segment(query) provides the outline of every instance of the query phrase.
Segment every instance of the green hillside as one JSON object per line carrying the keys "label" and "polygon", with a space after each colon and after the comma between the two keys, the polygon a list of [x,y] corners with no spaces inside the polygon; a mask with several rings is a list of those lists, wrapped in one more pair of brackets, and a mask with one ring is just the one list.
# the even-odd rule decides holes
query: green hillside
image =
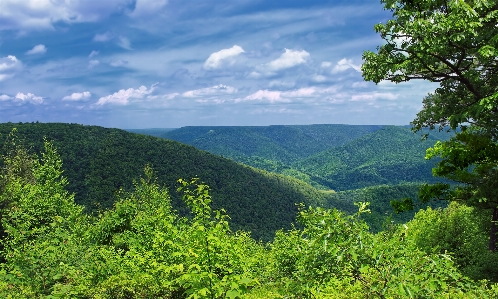
{"label": "green hillside", "polygon": [[200,149],[206,150],[212,153],[232,158],[236,160],[244,158],[257,157],[286,164],[294,162],[325,150],[331,147],[339,146],[378,129],[383,126],[356,126],[323,124],[325,125],[294,125],[260,126],[183,127],[175,130],[166,130],[162,132],[158,130],[133,130],[134,132],[152,135],[173,140],[192,145]]}
{"label": "green hillside", "polygon": [[413,134],[408,127],[387,126],[370,134],[359,137],[351,142],[325,151],[291,165],[296,169],[308,174],[321,184],[335,190],[346,190],[384,184],[396,184],[404,182],[429,182],[434,181],[431,170],[435,162],[424,160],[426,149],[431,146],[440,138],[446,138],[447,134],[442,133],[429,135],[427,139],[422,141],[420,135]]}
{"label": "green hillside", "polygon": [[372,212],[363,215],[363,219],[367,222],[371,230],[377,232],[383,229],[386,221],[398,223],[405,223],[411,220],[419,209],[424,209],[428,206],[432,208],[447,207],[447,201],[430,202],[426,204],[422,204],[416,201],[417,205],[414,210],[398,214],[394,213],[393,209],[389,203],[393,200],[398,200],[402,198],[416,198],[421,184],[413,183],[400,183],[402,184],[379,185],[356,189],[336,192],[328,194],[327,200],[323,206],[332,208],[341,204],[343,211],[350,213],[354,213],[357,208],[353,203],[358,202],[367,202],[371,203],[369,207]]}
{"label": "green hillside", "polygon": [[295,204],[300,202],[316,204],[324,200],[322,194],[307,184],[291,178],[254,169],[181,143],[145,135],[129,133],[123,130],[81,125],[54,123],[50,124],[34,123],[17,124],[5,123],[0,125],[1,142],[4,143],[12,129],[17,128],[18,136],[32,152],[37,153],[42,151],[44,136],[53,142],[63,160],[64,175],[69,179],[68,191],[76,193],[76,202],[85,205],[88,211],[94,211],[99,208],[106,209],[112,206],[115,199],[115,193],[119,188],[130,189],[133,181],[142,175],[144,166],[150,162],[156,172],[160,183],[164,183],[171,191],[174,207],[184,214],[185,210],[179,203],[179,196],[175,191],[177,187],[176,181],[180,178],[198,177],[211,187],[214,200],[213,204],[214,208],[225,208],[232,219],[231,223],[234,229],[250,230],[256,238],[270,239],[276,229],[289,228],[295,217],[297,209]]}
{"label": "green hillside", "polygon": [[425,150],[434,144],[435,140],[447,139],[450,134],[443,132],[438,133],[432,132],[425,141],[421,141],[421,135],[412,134],[408,126],[305,125],[299,126],[224,127],[185,127],[174,130],[146,129],[133,131],[174,140],[185,143],[257,168],[297,178],[319,189],[347,190],[382,184],[396,184],[406,182],[427,182],[434,181],[431,172],[433,161],[424,161]]}

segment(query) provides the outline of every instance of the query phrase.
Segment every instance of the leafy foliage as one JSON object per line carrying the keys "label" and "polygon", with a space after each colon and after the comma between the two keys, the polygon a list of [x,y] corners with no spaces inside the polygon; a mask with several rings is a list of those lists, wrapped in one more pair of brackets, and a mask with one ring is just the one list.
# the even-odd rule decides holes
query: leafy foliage
{"label": "leafy foliage", "polygon": [[[440,83],[438,87],[423,100],[423,108],[412,123],[416,131],[425,127],[442,130],[447,126],[453,129],[462,128],[453,139],[438,143],[428,151],[428,157],[438,157],[443,159],[434,170],[435,175],[447,178],[464,184],[450,191],[450,186],[441,184],[426,187],[421,190],[422,199],[439,198],[454,200],[463,200],[472,205],[493,209],[489,249],[495,252],[498,228],[495,223],[498,219],[498,204],[495,188],[497,163],[496,159],[498,131],[496,123],[498,91],[498,4],[495,0],[485,0],[469,1],[382,0],[386,9],[392,11],[394,17],[385,23],[376,25],[375,29],[386,42],[379,47],[377,53],[366,51],[363,56],[365,62],[362,67],[364,79],[378,83],[385,79],[397,83],[418,79],[422,79]],[[404,204],[397,204],[401,208],[410,207],[407,200]]]}
{"label": "leafy foliage", "polygon": [[[196,179],[178,181],[183,200],[191,212],[190,217],[181,217],[172,208],[170,195],[166,188],[159,185],[150,166],[145,166],[145,175],[133,184],[133,190],[120,190],[113,208],[94,216],[84,215],[82,207],[74,204],[72,195],[65,191],[66,180],[62,177],[61,159],[51,144],[46,142],[42,159],[32,155],[31,181],[16,177],[6,182],[2,198],[9,196],[12,204],[2,210],[2,222],[7,234],[3,239],[5,260],[0,266],[0,297],[5,298],[267,298],[367,298],[371,297],[388,298],[492,298],[498,296],[498,287],[485,281],[477,282],[463,276],[454,265],[451,255],[422,251],[416,246],[419,234],[410,235],[411,228],[417,228],[416,224],[410,224],[410,228],[394,226],[378,234],[371,233],[360,215],[370,212],[367,203],[358,203],[358,213],[347,215],[337,210],[300,206],[298,216],[301,227],[277,232],[275,240],[266,246],[256,242],[245,232],[233,232],[228,225],[229,218],[223,210],[212,210],[210,188]],[[428,226],[421,225],[422,232]]]}
{"label": "leafy foliage", "polygon": [[440,253],[451,252],[455,262],[464,274],[475,279],[482,279],[486,278],[496,281],[498,278],[498,273],[494,266],[498,261],[498,254],[487,251],[486,244],[486,237],[490,229],[489,216],[489,212],[480,211],[472,207],[465,206],[452,201],[446,209],[433,209],[429,208],[420,211],[415,215],[414,219],[407,223],[408,229],[408,238],[414,241],[419,248],[428,253]]}
{"label": "leafy foliage", "polygon": [[383,80],[389,80],[398,83],[416,79],[422,79],[441,83],[438,88],[424,99],[424,106],[413,123],[417,129],[439,125],[443,127],[449,125],[453,128],[463,124],[470,123],[496,131],[495,117],[498,97],[497,92],[498,81],[496,64],[498,55],[498,28],[494,25],[498,24],[497,3],[493,0],[461,1],[451,1],[439,0],[435,1],[417,0],[412,1],[396,0],[381,0],[385,8],[393,13],[393,18],[383,24],[376,25],[375,29],[386,43],[379,47],[377,53],[366,51],[363,56],[364,62],[362,68],[364,79],[378,83]]}

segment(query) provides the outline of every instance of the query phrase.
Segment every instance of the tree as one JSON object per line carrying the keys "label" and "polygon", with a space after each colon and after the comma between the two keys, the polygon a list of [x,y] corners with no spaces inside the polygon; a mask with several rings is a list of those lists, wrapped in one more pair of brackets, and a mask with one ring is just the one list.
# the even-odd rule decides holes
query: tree
{"label": "tree", "polygon": [[498,0],[381,0],[386,10],[392,11],[393,18],[385,23],[376,25],[375,29],[385,41],[384,45],[377,47],[377,53],[370,51],[364,52],[363,77],[367,80],[378,83],[384,80],[399,83],[417,79],[421,79],[439,83],[439,87],[423,99],[423,108],[412,123],[415,132],[425,127],[442,130],[449,127],[457,131],[456,136],[445,142],[440,142],[428,152],[427,158],[438,157],[442,158],[433,171],[434,175],[445,177],[461,184],[453,190],[448,183],[422,187],[420,199],[426,201],[432,198],[462,200],[469,204],[493,210],[492,225],[489,250],[496,251],[496,222],[498,218],[498,190],[494,185],[498,178],[497,170],[498,166],[498,125],[498,25]]}
{"label": "tree", "polygon": [[433,128],[437,125],[443,127],[449,125],[454,128],[467,123],[488,129],[496,139],[498,131],[496,119],[498,96],[498,19],[498,2],[494,0],[458,0],[454,1],[444,0],[381,0],[386,9],[393,12],[393,18],[386,23],[376,25],[375,29],[387,43],[377,48],[377,53],[366,51],[363,56],[364,62],[362,67],[363,75],[366,80],[378,83],[384,79],[397,83],[418,79],[424,79],[433,82],[439,82],[441,86],[423,100],[424,106],[413,122],[416,130],[425,127]]}

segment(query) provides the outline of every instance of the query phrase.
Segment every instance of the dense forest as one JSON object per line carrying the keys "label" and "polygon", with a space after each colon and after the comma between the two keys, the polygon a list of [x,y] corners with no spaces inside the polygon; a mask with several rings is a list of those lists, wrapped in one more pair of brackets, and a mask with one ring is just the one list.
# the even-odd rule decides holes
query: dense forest
{"label": "dense forest", "polygon": [[[317,189],[304,182],[294,178],[248,167],[177,142],[127,132],[123,130],[73,124],[51,123],[27,123],[21,124],[5,123],[0,125],[0,138],[3,144],[9,144],[11,130],[16,128],[16,137],[33,153],[39,153],[43,148],[44,137],[55,145],[62,158],[64,175],[69,181],[67,190],[75,195],[75,202],[85,207],[86,213],[94,213],[112,207],[119,189],[130,190],[134,179],[138,179],[146,165],[151,165],[160,181],[171,191],[172,205],[182,215],[187,215],[188,211],[181,202],[181,197],[176,191],[178,178],[190,178],[197,177],[212,188],[213,199],[213,208],[226,210],[232,218],[230,223],[233,229],[250,231],[255,239],[271,240],[278,229],[290,228],[295,219],[298,203],[329,208],[336,208],[349,213],[355,212],[354,201],[371,201],[373,212],[367,219],[372,229],[379,230],[387,215],[392,215],[394,221],[408,220],[415,213],[394,214],[389,201],[405,197],[417,197],[418,184],[395,184],[357,190],[335,191]],[[1,151],[4,155],[9,146],[4,146]],[[392,190],[381,193],[374,190]]]}
{"label": "dense forest", "polygon": [[185,127],[177,129],[140,129],[128,131],[179,141],[250,166],[293,177],[306,182],[319,189],[340,191],[360,188],[382,184],[394,184],[410,182],[431,182],[438,181],[432,175],[431,170],[435,162],[424,159],[426,149],[440,140],[447,140],[452,134],[445,132],[431,132],[426,139],[422,140],[423,134],[413,134],[408,126],[355,125],[324,125],[288,126],[218,127]]}
{"label": "dense forest", "polygon": [[159,179],[171,192],[173,207],[183,215],[187,212],[181,203],[180,196],[175,192],[177,179],[198,177],[212,188],[214,197],[213,208],[225,208],[232,218],[231,224],[235,230],[242,228],[252,232],[255,238],[269,240],[275,231],[282,228],[289,228],[294,219],[297,210],[296,203],[318,204],[326,199],[326,193],[321,193],[301,181],[248,167],[177,142],[127,132],[122,130],[72,124],[56,124],[27,123],[23,124],[0,124],[0,132],[3,143],[8,142],[10,131],[15,127],[17,136],[32,153],[39,153],[43,147],[43,138],[52,141],[62,157],[64,173],[69,182],[67,190],[75,194],[76,203],[83,205],[89,213],[112,207],[115,200],[115,194],[119,189],[130,190],[133,180],[138,178],[147,164],[153,167]]}
{"label": "dense forest", "polygon": [[183,203],[191,212],[189,217],[180,216],[172,207],[170,193],[157,179],[152,168],[146,166],[140,179],[135,180],[131,189],[117,192],[114,207],[93,215],[84,214],[84,207],[75,203],[73,194],[67,191],[68,181],[63,175],[63,162],[53,144],[47,140],[40,155],[31,154],[17,139],[11,139],[3,159],[0,190],[1,213],[0,294],[3,298],[289,298],[488,298],[497,298],[498,286],[484,279],[498,280],[495,266],[498,257],[484,247],[486,231],[489,224],[478,210],[454,203],[444,210],[423,210],[403,226],[392,224],[375,234],[371,232],[361,216],[370,212],[368,203],[359,202],[355,213],[349,215],[337,210],[299,206],[296,217],[299,225],[290,229],[277,231],[273,241],[266,243],[256,242],[247,232],[231,230],[229,215],[223,210],[213,209],[210,188],[196,179],[177,180]]}
{"label": "dense forest", "polygon": [[[498,104],[498,6],[495,0],[463,1],[381,0],[393,19],[373,27],[385,42],[374,51],[364,51],[362,69],[363,79],[377,83],[387,81],[398,83],[421,79],[438,83],[439,87],[424,98],[422,107],[411,124],[414,132],[451,130],[452,134],[420,140],[420,135],[410,135],[407,127],[361,126],[356,135],[323,130],[318,134],[310,134],[314,127],[289,127],[241,128],[245,134],[217,137],[218,131],[230,133],[235,128],[183,129],[166,132],[231,157],[289,172],[297,178],[261,170],[171,140],[118,130],[71,124],[1,124],[0,211],[0,297],[5,298],[388,298],[498,298],[498,130],[496,117]],[[409,211],[413,214],[389,215],[388,202],[398,212]],[[448,204],[438,207],[424,207],[435,200]],[[426,176],[431,167],[435,179]],[[391,202],[390,197],[405,197]],[[246,147],[240,137],[249,140]]]}

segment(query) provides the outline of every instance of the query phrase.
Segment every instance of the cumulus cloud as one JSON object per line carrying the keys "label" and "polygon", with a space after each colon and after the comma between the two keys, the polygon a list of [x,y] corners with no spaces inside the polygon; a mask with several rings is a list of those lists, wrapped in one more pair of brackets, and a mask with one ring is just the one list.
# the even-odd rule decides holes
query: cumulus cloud
{"label": "cumulus cloud", "polygon": [[14,98],[16,100],[18,100],[22,102],[30,102],[35,104],[39,104],[43,102],[43,98],[35,95],[31,93],[23,94],[25,93],[18,92]]}
{"label": "cumulus cloud", "polygon": [[328,61],[324,61],[321,63],[321,67],[324,68],[328,68],[332,67],[332,63]]}
{"label": "cumulus cloud", "polygon": [[18,60],[15,56],[11,55],[8,55],[8,56],[0,58],[0,82],[4,80],[8,79],[14,76],[16,72],[17,72],[22,68],[22,64],[20,60]]}
{"label": "cumulus cloud", "polygon": [[167,0],[136,0],[135,7],[135,8],[129,15],[134,18],[139,17],[143,17],[153,15],[155,14],[166,6],[168,2]]}
{"label": "cumulus cloud", "polygon": [[288,91],[283,93],[283,96],[291,98],[296,98],[309,97],[316,93],[316,89],[313,87],[308,87],[304,88],[301,88],[296,90]]}
{"label": "cumulus cloud", "polygon": [[305,101],[316,99],[317,100],[321,99],[324,95],[331,94],[335,94],[338,89],[334,87],[325,88],[309,87],[305,87],[287,91],[271,90],[259,90],[253,94],[249,95],[244,98],[235,100],[236,103],[240,102],[251,101],[259,101],[273,103],[281,102],[282,103],[286,103],[291,102],[297,99],[309,99]]}
{"label": "cumulus cloud", "polygon": [[91,97],[91,93],[87,91],[79,93],[73,93],[69,96],[66,96],[62,98],[62,100],[75,101],[79,101],[90,98]]}
{"label": "cumulus cloud", "polygon": [[5,94],[1,94],[3,95],[0,95],[0,101],[4,101],[12,99],[11,98],[11,97]]}
{"label": "cumulus cloud", "polygon": [[130,99],[140,99],[147,95],[151,94],[154,91],[157,84],[153,84],[149,90],[145,86],[141,86],[137,89],[130,88],[128,89],[122,89],[115,93],[114,94],[99,98],[98,102],[95,104],[101,106],[107,104],[127,105]]}
{"label": "cumulus cloud", "polygon": [[215,86],[206,88],[199,89],[188,91],[183,93],[182,96],[187,97],[200,97],[209,95],[222,94],[232,94],[237,92],[237,89],[233,87],[220,84]]}
{"label": "cumulus cloud", "polygon": [[41,44],[34,46],[31,50],[27,51],[26,54],[27,55],[43,54],[46,53],[47,49],[45,45]]}
{"label": "cumulus cloud", "polygon": [[324,82],[328,80],[328,78],[322,75],[318,74],[316,76],[315,74],[312,78],[313,81],[320,83]]}
{"label": "cumulus cloud", "polygon": [[230,65],[234,64],[235,60],[233,59],[245,51],[238,45],[235,45],[231,48],[227,49],[223,49],[217,52],[212,53],[204,63],[204,69],[210,70],[219,68],[226,63]]}
{"label": "cumulus cloud", "polygon": [[336,64],[332,70],[332,73],[338,73],[343,72],[351,68],[357,71],[357,72],[361,72],[361,67],[362,66],[353,64],[352,60],[350,59],[343,58]]}
{"label": "cumulus cloud", "polygon": [[358,82],[354,82],[352,85],[353,88],[367,88],[369,85],[369,83],[365,81],[362,81]]}
{"label": "cumulus cloud", "polygon": [[296,51],[288,49],[285,49],[285,52],[278,58],[267,64],[268,68],[272,71],[278,71],[284,69],[290,68],[298,65],[306,63],[310,56],[310,54],[304,50],[300,51]]}
{"label": "cumulus cloud", "polygon": [[94,1],[80,0],[64,1],[44,0],[30,1],[8,0],[2,0],[2,5],[0,11],[0,30],[4,29],[17,30],[40,30],[53,29],[55,23],[62,22],[69,23],[94,22],[108,16],[112,13],[121,11],[129,4],[130,0],[116,0]]}

